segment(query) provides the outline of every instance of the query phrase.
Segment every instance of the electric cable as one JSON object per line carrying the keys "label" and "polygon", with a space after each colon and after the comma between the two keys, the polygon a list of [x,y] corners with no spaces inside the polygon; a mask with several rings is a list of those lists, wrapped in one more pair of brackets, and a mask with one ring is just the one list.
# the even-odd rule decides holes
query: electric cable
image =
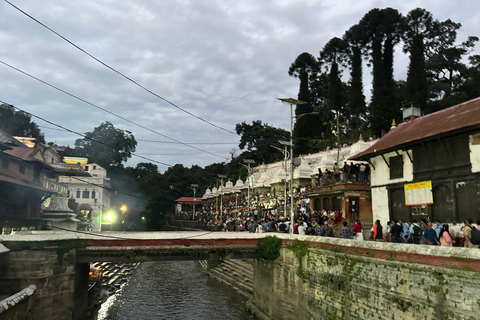
{"label": "electric cable", "polygon": [[[237,142],[218,142],[220,143],[214,142],[185,142],[186,144],[197,145],[237,145]],[[136,139],[136,141],[141,142],[163,143],[170,144],[177,144],[177,142],[171,141],[154,140],[144,139]],[[47,129],[52,130],[60,131],[64,131],[66,130],[46,126],[38,125],[38,127]]]}
{"label": "electric cable", "polygon": [[65,94],[85,103],[96,108],[132,124],[151,132],[181,144],[197,150],[220,158],[225,159],[225,157],[221,156],[194,146],[192,146],[175,139],[148,128],[108,110],[92,103],[75,95],[68,92],[45,81],[34,76],[26,72],[0,60],[0,63],[27,76],[40,82]]}
{"label": "electric cable", "polygon": [[117,70],[94,56],[85,50],[68,39],[46,25],[32,16],[27,13],[7,0],[4,1],[6,2],[17,10],[31,19],[53,33],[62,39],[76,48],[107,68],[133,83],[147,92],[156,97],[171,105],[187,114],[223,131],[236,135],[236,133],[208,121],[184,109],[172,102],[164,98],[147,88],[142,85],[136,81]]}
{"label": "electric cable", "polygon": [[[86,139],[93,141],[113,149],[115,150],[115,148],[101,141],[92,138],[85,135],[62,126],[52,122],[48,120],[31,113],[21,109],[15,106],[0,100],[0,103],[10,106],[31,116],[32,117],[39,119],[50,124],[63,129],[71,133],[73,133],[83,137]],[[147,160],[152,162],[161,164],[170,167],[172,167],[172,165],[159,161],[135,154],[136,153],[131,153],[131,155]]]}

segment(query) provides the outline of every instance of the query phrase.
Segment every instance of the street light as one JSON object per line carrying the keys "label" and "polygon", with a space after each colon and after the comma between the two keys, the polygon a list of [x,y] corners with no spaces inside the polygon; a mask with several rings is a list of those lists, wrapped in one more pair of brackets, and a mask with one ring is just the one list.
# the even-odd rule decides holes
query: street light
{"label": "street light", "polygon": [[291,98],[276,98],[279,100],[290,105],[290,158],[291,162],[290,183],[291,201],[290,220],[291,218],[290,227],[290,233],[293,234],[294,216],[294,209],[293,188],[293,170],[294,166],[293,161],[293,118],[294,120],[293,111],[293,105],[306,104],[308,103],[303,101],[302,101]]}
{"label": "street light", "polygon": [[196,190],[197,186],[198,188],[198,184],[191,184],[191,188],[192,188],[194,193],[193,204],[193,212],[192,221],[195,220],[195,204],[196,198],[195,199]]}
{"label": "street light", "polygon": [[247,167],[247,210],[249,210],[250,202],[249,196],[250,194],[250,176],[251,164],[255,164],[255,161],[252,159],[243,159],[243,162],[247,164],[247,166],[246,166],[242,164],[243,166]]}
{"label": "street light", "polygon": [[[287,194],[286,189],[287,181],[286,176],[287,178],[287,169],[288,165],[287,164],[287,160],[289,155],[287,150],[287,146],[293,147],[292,146],[290,141],[278,140],[279,143],[283,145],[284,145],[285,149],[283,152],[284,152],[285,162],[285,169],[286,173],[285,177],[284,196],[284,214],[286,217],[287,211]],[[291,220],[290,224],[290,228],[293,225]],[[292,202],[291,205],[292,207]]]}
{"label": "street light", "polygon": [[223,213],[223,179],[226,178],[227,178],[227,176],[223,174],[217,174],[217,175],[221,180],[221,186],[222,190],[221,195],[221,199],[220,210],[222,216]]}
{"label": "street light", "polygon": [[127,210],[127,206],[126,205],[122,205],[120,208],[120,210],[122,213],[122,226],[125,231],[125,224],[124,226],[125,220],[125,214]]}

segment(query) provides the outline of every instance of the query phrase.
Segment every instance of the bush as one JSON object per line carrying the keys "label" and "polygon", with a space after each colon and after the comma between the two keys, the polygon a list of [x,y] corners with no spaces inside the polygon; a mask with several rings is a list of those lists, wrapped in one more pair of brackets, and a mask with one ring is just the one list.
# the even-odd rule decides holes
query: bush
{"label": "bush", "polygon": [[268,260],[274,260],[280,255],[281,239],[280,239],[275,236],[267,236],[259,241],[258,246],[258,253],[261,258]]}

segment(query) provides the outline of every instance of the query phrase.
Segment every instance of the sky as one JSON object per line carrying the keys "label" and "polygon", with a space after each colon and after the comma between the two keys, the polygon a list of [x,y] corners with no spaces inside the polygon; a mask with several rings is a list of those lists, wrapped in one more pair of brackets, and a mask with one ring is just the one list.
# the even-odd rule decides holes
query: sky
{"label": "sky", "polygon": [[[300,53],[308,52],[317,57],[325,44],[333,37],[341,37],[348,28],[357,23],[370,9],[392,7],[405,15],[416,7],[426,8],[438,20],[450,19],[463,25],[456,40],[463,41],[470,35],[480,36],[480,0],[389,1],[369,0],[244,0],[240,1],[220,0],[117,1],[63,0],[52,1],[8,0],[12,4],[33,18],[28,17],[4,0],[0,0],[0,100],[33,114],[32,120],[37,123],[48,141],[73,147],[78,135],[55,126],[59,125],[72,131],[85,134],[107,120],[117,128],[132,132],[138,143],[135,154],[125,165],[134,166],[140,162],[154,162],[161,172],[176,164],[205,166],[213,163],[230,161],[232,154],[239,155],[239,137],[235,132],[235,125],[242,122],[251,123],[257,120],[290,131],[290,107],[281,103],[277,97],[298,97],[299,80],[288,75],[288,68]],[[408,59],[399,45],[395,48],[395,79],[405,79]],[[370,69],[365,69],[365,96],[370,97]],[[31,18],[37,20],[72,43],[66,41]],[[95,60],[92,56],[121,73],[124,77]],[[480,54],[480,43],[473,53]]]}

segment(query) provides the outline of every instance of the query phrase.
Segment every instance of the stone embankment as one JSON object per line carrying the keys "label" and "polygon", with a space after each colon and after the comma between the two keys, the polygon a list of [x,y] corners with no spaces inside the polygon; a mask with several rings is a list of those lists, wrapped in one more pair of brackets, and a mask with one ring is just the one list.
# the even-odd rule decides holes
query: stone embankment
{"label": "stone embankment", "polygon": [[113,294],[129,281],[130,277],[140,263],[124,263],[98,262],[92,263],[92,267],[97,271],[101,271],[101,281],[91,281],[89,288],[89,308],[93,308],[104,302],[109,296]]}
{"label": "stone embankment", "polygon": [[208,262],[204,260],[199,261],[206,274],[215,279],[227,285],[248,298],[252,298],[253,292],[253,260],[249,259],[240,260],[234,259],[229,260],[224,260],[214,267],[209,267]]}

